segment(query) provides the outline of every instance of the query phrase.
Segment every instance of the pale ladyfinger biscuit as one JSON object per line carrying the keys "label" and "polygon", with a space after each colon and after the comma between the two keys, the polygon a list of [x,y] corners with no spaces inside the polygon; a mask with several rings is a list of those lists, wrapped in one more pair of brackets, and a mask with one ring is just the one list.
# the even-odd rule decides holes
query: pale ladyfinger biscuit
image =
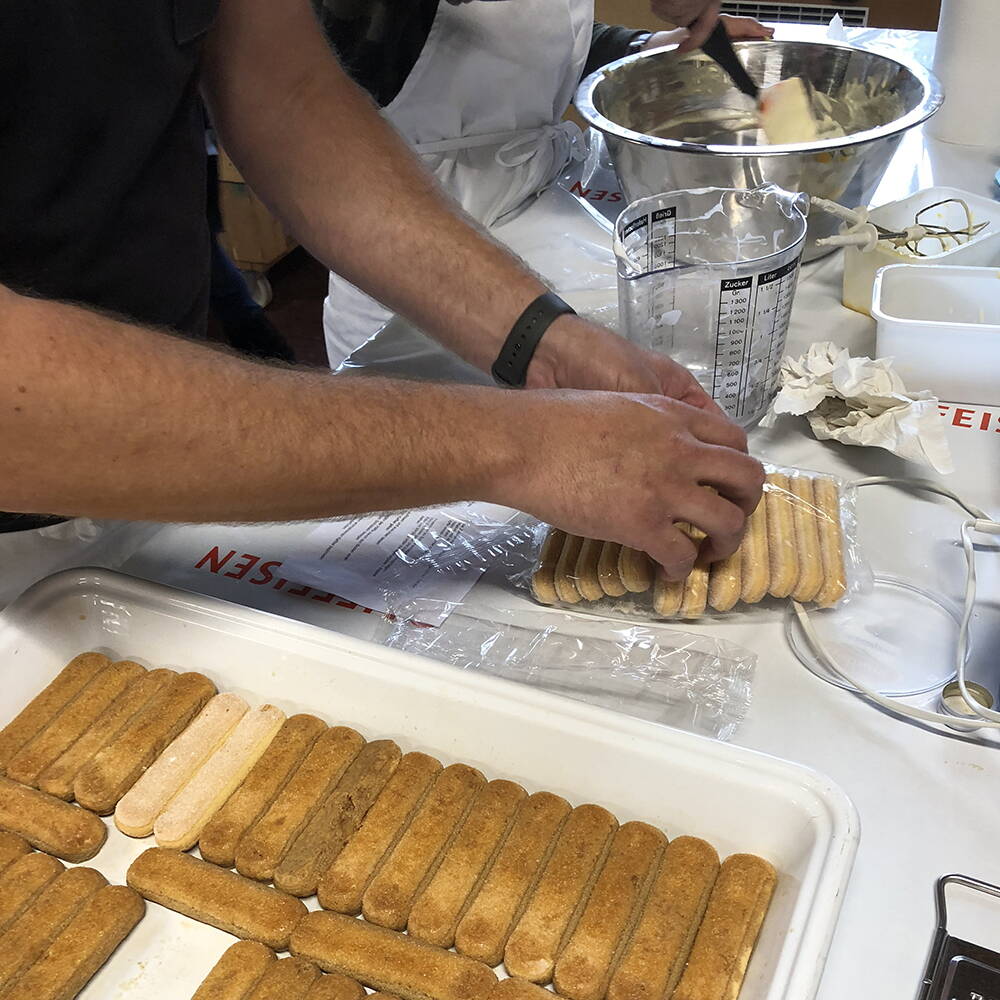
{"label": "pale ladyfinger biscuit", "polygon": [[325,908],[349,914],[360,914],[364,892],[385,858],[395,845],[442,767],[438,760],[420,752],[412,752],[404,755],[394,773],[371,808],[357,832],[321,879],[318,888],[319,903]]}
{"label": "pale ladyfinger biscuit", "polygon": [[818,520],[811,477],[804,475],[790,476],[790,486],[794,498],[793,519],[799,570],[796,584],[791,594],[794,600],[802,602],[812,601],[823,585],[824,573],[821,553]]}
{"label": "pale ladyfinger biscuit", "polygon": [[97,653],[87,652],[74,657],[50,683],[10,722],[0,732],[0,774],[4,773],[7,766],[20,749],[39,733],[72,698],[76,696],[97,673],[111,662],[108,657]]}
{"label": "pale ladyfinger biscuit", "polygon": [[739,600],[742,587],[742,548],[738,548],[732,555],[711,565],[708,590],[708,605],[718,612],[726,612],[732,609]]}
{"label": "pale ladyfinger biscuit", "polygon": [[756,508],[749,518],[741,549],[742,554],[740,599],[747,604],[756,604],[767,595],[771,579],[769,557],[766,498],[762,496]]}
{"label": "pale ladyfinger biscuit", "polygon": [[465,957],[417,941],[406,935],[341,914],[314,910],[293,930],[291,952],[315,963],[327,972],[336,972],[359,981],[375,990],[391,994],[403,1000],[482,1000],[496,983],[496,976],[489,967]]}
{"label": "pale ladyfinger biscuit", "polygon": [[814,498],[817,511],[819,536],[824,582],[814,599],[819,607],[829,607],[841,599],[847,590],[840,508],[838,488],[834,480],[825,476],[818,476],[813,481]]}
{"label": "pale ladyfinger biscuit", "polygon": [[165,749],[117,803],[114,814],[115,826],[130,837],[145,837],[152,834],[155,820],[184,786],[222,743],[250,708],[244,699],[234,693],[222,693],[212,698],[193,721]]}
{"label": "pale ladyfinger biscuit", "polygon": [[543,604],[555,604],[559,598],[554,584],[556,567],[566,539],[566,533],[557,528],[550,528],[541,549],[537,566],[532,574],[531,587],[534,597]]}
{"label": "pale ladyfinger biscuit", "polygon": [[556,991],[570,1000],[603,1000],[618,958],[638,917],[666,845],[666,838],[660,831],[643,823],[630,822],[619,828],[583,913],[555,965],[553,980]]}
{"label": "pale ladyfinger biscuit", "polygon": [[214,684],[200,673],[188,672],[170,678],[113,740],[80,769],[73,782],[74,797],[81,805],[101,815],[111,814],[121,798],[174,738],[181,733],[195,716],[216,692]]}
{"label": "pale ladyfinger biscuit", "polygon": [[80,769],[113,740],[151,699],[176,673],[170,669],[161,668],[145,672],[138,676],[93,723],[80,738],[69,747],[39,775],[37,785],[43,791],[68,801],[73,798],[73,783]]}
{"label": "pale ladyfinger biscuit", "polygon": [[250,992],[276,962],[275,953],[259,942],[242,940],[228,948],[193,995],[192,1000],[246,1000]]}
{"label": "pale ladyfinger biscuit", "polygon": [[558,599],[564,603],[574,604],[579,603],[582,597],[575,580],[576,566],[583,543],[583,539],[576,535],[568,534],[556,565],[554,576],[554,585]]}
{"label": "pale ladyfinger biscuit", "polygon": [[24,855],[30,853],[32,849],[30,844],[22,837],[4,830],[0,829],[0,873]]}
{"label": "pale ladyfinger biscuit", "polygon": [[684,619],[695,619],[704,615],[706,609],[708,596],[710,571],[710,564],[699,556],[685,581],[683,596],[678,616]]}
{"label": "pale ladyfinger biscuit", "polygon": [[20,914],[65,868],[57,859],[47,854],[36,852],[23,856],[5,870],[0,877],[0,933],[8,927]]}
{"label": "pale ladyfinger biscuit", "polygon": [[617,597],[624,596],[627,592],[619,570],[619,560],[622,547],[619,543],[604,542],[602,548],[598,564],[598,574],[601,587],[606,596]]}
{"label": "pale ladyfinger biscuit", "polygon": [[246,712],[212,754],[179,791],[154,821],[153,832],[158,846],[186,850],[195,844],[204,826],[237,788],[263,753],[285,720],[284,713],[270,704]]}
{"label": "pale ladyfinger biscuit", "polygon": [[557,836],[570,811],[569,802],[549,792],[539,792],[530,796],[521,804],[510,831],[482,885],[456,929],[455,946],[459,953],[494,966],[500,964],[508,938],[521,916],[533,890],[554,848]]}
{"label": "pale ladyfinger biscuit", "polygon": [[309,989],[306,995],[306,1000],[363,1000],[366,996],[365,989],[357,981],[336,973],[322,973]]}
{"label": "pale ladyfinger biscuit", "polygon": [[609,985],[607,1000],[667,1000],[672,994],[683,971],[719,869],[718,854],[704,841],[690,837],[679,837],[668,845],[636,926]]}
{"label": "pale ladyfinger biscuit", "polygon": [[561,830],[553,852],[522,916],[507,943],[504,954],[504,963],[509,975],[539,983],[549,982],[563,943],[571,935],[587,901],[618,825],[614,816],[599,806],[588,804],[575,808]]}
{"label": "pale ladyfinger biscuit", "polygon": [[40,774],[85,733],[137,677],[145,672],[145,668],[131,661],[118,661],[102,667],[89,683],[58,712],[55,717],[22,748],[7,765],[6,775],[14,780],[37,787]]}
{"label": "pale ladyfinger biscuit", "polygon": [[391,739],[368,742],[355,758],[334,790],[320,806],[295,840],[275,871],[274,882],[279,888],[298,896],[307,896],[316,893],[319,881],[357,830],[369,810],[399,764],[402,752]]}
{"label": "pale ladyfinger biscuit", "polygon": [[129,885],[147,899],[242,938],[260,941],[277,951],[287,950],[291,931],[307,910],[302,901],[285,893],[181,852],[160,848],[150,848],[138,857],[129,868],[127,879]]}
{"label": "pale ladyfinger biscuit", "polygon": [[108,885],[99,889],[51,942],[45,952],[15,983],[12,989],[4,995],[4,1000],[73,1000],[141,919],[145,910],[145,903],[140,896],[126,886]]}
{"label": "pale ladyfinger biscuit", "polygon": [[643,593],[649,590],[653,582],[653,563],[649,556],[644,552],[624,545],[620,550],[618,568],[623,585],[629,593]]}
{"label": "pale ladyfinger biscuit", "polygon": [[684,596],[685,580],[670,580],[666,575],[662,566],[656,565],[653,598],[653,608],[656,614],[665,617],[674,617],[679,613]]}
{"label": "pale ladyfinger biscuit", "polygon": [[43,955],[51,942],[94,894],[107,883],[106,879],[93,868],[75,867],[62,871],[0,936],[0,996],[7,997],[6,992],[33,963]]}
{"label": "pale ladyfinger biscuit", "polygon": [[575,571],[575,580],[577,589],[584,600],[595,601],[602,599],[605,595],[600,581],[599,568],[599,562],[604,543],[598,540],[588,538],[583,540],[577,560]]}
{"label": "pale ladyfinger biscuit", "polygon": [[526,792],[520,785],[498,778],[480,790],[458,834],[447,850],[434,876],[416,899],[409,915],[407,926],[408,933],[419,940],[445,948],[453,946],[457,926],[491,866],[512,825],[519,805],[526,797]]}
{"label": "pale ladyfinger biscuit", "polygon": [[539,986],[518,978],[509,978],[500,981],[487,996],[485,1000],[552,1000],[553,993]]}
{"label": "pale ladyfinger biscuit", "polygon": [[408,827],[366,889],[362,903],[362,915],[371,922],[395,930],[404,930],[413,902],[419,891],[436,872],[439,861],[468,812],[476,793],[486,781],[481,773],[465,764],[453,764],[444,769],[413,816]]}
{"label": "pale ladyfinger biscuit", "polygon": [[793,504],[788,476],[781,473],[769,473],[766,478],[765,492],[763,498],[766,508],[767,541],[770,573],[769,586],[770,595],[777,598],[788,597],[796,586],[799,566],[796,551]]}
{"label": "pale ladyfinger biscuit", "polygon": [[70,862],[78,863],[94,857],[106,840],[107,829],[102,821],[92,813],[37,790],[0,777],[0,828],[22,836],[35,848]]}
{"label": "pale ladyfinger biscuit", "polygon": [[758,935],[776,884],[776,874],[770,863],[751,855],[733,855],[722,864],[686,966],[671,1000],[736,1000]]}
{"label": "pale ladyfinger biscuit", "polygon": [[350,727],[336,726],[321,734],[298,768],[270,806],[241,839],[236,850],[236,869],[242,874],[261,881],[270,881],[291,845],[326,798],[333,790],[366,741]]}
{"label": "pale ladyfinger biscuit", "polygon": [[301,958],[291,956],[279,960],[271,965],[257,984],[247,995],[246,1000],[304,1000],[310,987],[319,978],[320,972],[316,965]]}
{"label": "pale ladyfinger biscuit", "polygon": [[312,715],[300,714],[288,718],[269,746],[243,782],[205,827],[199,838],[199,850],[205,860],[228,868],[234,866],[236,847],[243,836],[271,804],[299,766],[319,736],[327,727],[321,720]]}

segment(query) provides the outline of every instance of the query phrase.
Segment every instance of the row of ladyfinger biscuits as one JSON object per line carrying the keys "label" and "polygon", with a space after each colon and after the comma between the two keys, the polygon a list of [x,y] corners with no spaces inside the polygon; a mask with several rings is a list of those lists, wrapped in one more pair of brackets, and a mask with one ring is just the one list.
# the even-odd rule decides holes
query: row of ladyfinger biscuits
{"label": "row of ladyfinger biscuits", "polygon": [[65,868],[57,859],[47,854],[32,852],[28,842],[10,833],[0,833],[0,999],[5,1000],[70,1000],[78,994],[142,917],[146,905],[140,895],[125,886],[111,885],[96,870],[83,867]]}
{"label": "row of ladyfinger biscuits", "polygon": [[[749,520],[742,544],[732,556],[713,565],[699,559],[685,581],[670,581],[644,552],[614,543],[582,538],[552,528],[546,538],[532,580],[533,595],[543,604],[576,603],[648,592],[652,588],[653,611],[661,617],[698,618],[710,607],[719,612],[729,611],[739,602],[753,605],[768,595],[829,607],[846,594],[846,583],[839,493],[835,479],[821,475],[768,473],[764,496]],[[697,542],[705,535],[686,524],[682,528]]]}

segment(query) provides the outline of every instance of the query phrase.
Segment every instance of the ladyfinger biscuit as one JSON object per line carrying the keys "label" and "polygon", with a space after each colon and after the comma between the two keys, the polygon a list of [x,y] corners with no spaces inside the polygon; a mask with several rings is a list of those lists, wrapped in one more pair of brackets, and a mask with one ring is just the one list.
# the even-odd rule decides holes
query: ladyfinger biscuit
{"label": "ladyfinger biscuit", "polygon": [[762,496],[756,508],[749,518],[741,549],[742,554],[740,598],[744,604],[756,604],[767,595],[770,583],[770,573],[766,499]]}
{"label": "ladyfinger biscuit", "polygon": [[32,849],[30,844],[22,837],[4,830],[0,830],[0,873],[24,855],[30,853]]}
{"label": "ladyfinger biscuit", "polygon": [[557,596],[560,601],[573,604],[578,603],[582,598],[575,579],[576,566],[583,543],[583,539],[578,535],[567,534],[556,566],[554,576],[554,585]]}
{"label": "ladyfinger biscuit", "polygon": [[663,617],[674,617],[679,613],[684,596],[685,580],[670,580],[666,575],[662,566],[657,565],[655,571],[653,606],[655,613]]}
{"label": "ladyfinger biscuit", "polygon": [[310,987],[319,977],[320,973],[316,965],[304,959],[292,956],[277,961],[268,967],[264,975],[248,994],[246,1000],[304,1000]]}
{"label": "ladyfinger biscuit", "polygon": [[127,879],[129,885],[147,899],[242,938],[260,941],[277,951],[286,951],[291,931],[307,910],[300,900],[278,890],[255,882],[227,869],[223,869],[185,853],[161,848],[150,848],[138,857],[129,868]]}
{"label": "ladyfinger biscuit", "polygon": [[86,732],[136,677],[145,672],[144,668],[131,661],[119,661],[102,667],[89,683],[58,712],[54,718],[23,747],[7,765],[6,775],[14,780],[37,787],[39,775]]}
{"label": "ladyfinger biscuit", "polygon": [[349,727],[336,726],[321,734],[296,771],[271,805],[241,839],[236,850],[236,868],[242,874],[261,881],[270,881],[289,848],[323,802],[335,787],[365,742],[361,735]]}
{"label": "ladyfinger biscuit", "polygon": [[660,831],[643,823],[630,822],[619,828],[583,913],[555,965],[553,980],[557,992],[571,1000],[603,1000],[618,958],[638,917],[666,845],[666,838]]}
{"label": "ladyfinger biscuit", "polygon": [[325,908],[349,914],[360,914],[364,892],[383,861],[399,839],[441,768],[441,762],[419,751],[404,755],[394,773],[371,808],[357,832],[321,879],[318,888],[319,903]]}
{"label": "ladyfinger biscuit", "polygon": [[141,897],[126,886],[109,885],[100,888],[52,941],[45,952],[15,983],[11,991],[4,995],[6,1000],[73,1000],[140,920],[145,910],[145,903]]}
{"label": "ladyfinger biscuit", "polygon": [[566,533],[556,528],[550,528],[541,549],[537,566],[532,574],[531,587],[533,595],[541,604],[554,604],[559,599],[554,583],[556,567],[566,539]]}
{"label": "ladyfinger biscuit", "polygon": [[811,477],[803,475],[790,476],[790,487],[794,497],[793,520],[795,532],[795,546],[798,559],[798,578],[791,595],[794,600],[802,602],[812,601],[823,585],[824,573],[820,547],[818,520]]}
{"label": "ladyfinger biscuit", "polygon": [[22,836],[35,848],[70,862],[77,863],[93,858],[104,844],[107,834],[105,824],[93,813],[0,776],[0,828]]}
{"label": "ladyfinger biscuit", "polygon": [[166,667],[145,672],[136,678],[111,705],[108,709],[99,716],[86,732],[38,776],[38,786],[41,790],[67,801],[73,799],[73,783],[80,769],[116,738],[136,715],[167,682],[177,674]]}
{"label": "ladyfinger biscuit", "polygon": [[244,699],[232,692],[214,696],[190,724],[164,750],[117,803],[114,814],[115,826],[129,837],[145,837],[152,833],[155,819],[221,744],[250,707]]}
{"label": "ladyfinger biscuit", "polygon": [[738,548],[732,555],[713,564],[710,568],[708,592],[708,605],[718,612],[726,612],[732,609],[739,600],[742,587],[742,549]]}
{"label": "ladyfinger biscuit", "polygon": [[642,593],[649,590],[653,582],[653,562],[645,552],[623,545],[619,555],[619,572],[623,585],[629,593]]}
{"label": "ladyfinger biscuit", "polygon": [[13,921],[17,918],[26,906],[65,869],[57,859],[47,854],[39,853],[32,853],[22,857],[8,868],[0,877],[0,934]]}
{"label": "ladyfinger biscuit", "polygon": [[699,556],[684,583],[684,590],[678,617],[685,619],[695,619],[704,615],[706,608],[708,596],[710,571],[710,564]]}
{"label": "ladyfinger biscuit", "polygon": [[275,871],[274,880],[277,887],[299,897],[315,894],[320,879],[356,832],[366,814],[398,766],[401,756],[400,748],[391,739],[368,742],[355,758],[334,790],[320,806],[296,839]]}
{"label": "ladyfinger biscuit", "polygon": [[509,974],[538,983],[549,982],[563,943],[571,935],[588,899],[618,824],[614,816],[599,806],[587,804],[575,808],[563,826],[552,854],[525,911],[507,943],[504,954],[504,963]]}
{"label": "ladyfinger biscuit", "polygon": [[315,911],[308,914],[293,931],[291,949],[294,954],[314,962],[326,971],[339,973],[355,979],[377,991],[385,992],[404,1000],[482,1000],[497,982],[492,969],[468,958],[417,941],[403,934],[344,915],[330,912]]}
{"label": "ladyfinger biscuit", "polygon": [[321,720],[312,715],[300,714],[288,718],[258,762],[251,770],[242,784],[208,823],[200,835],[199,849],[204,859],[226,868],[234,866],[237,845],[244,834],[268,808],[299,766],[319,736],[327,727]]}
{"label": "ladyfinger biscuit", "polygon": [[399,1000],[399,999],[387,993],[380,992],[377,992],[366,995],[374,1000]]}
{"label": "ladyfinger biscuit", "polygon": [[21,749],[43,729],[70,700],[76,696],[97,673],[111,662],[108,657],[97,653],[88,652],[79,655],[69,662],[50,684],[43,689],[17,716],[0,731],[0,774],[4,773],[7,765]]}
{"label": "ladyfinger biscuit", "polygon": [[154,820],[153,830],[158,846],[186,850],[195,844],[206,823],[237,788],[263,753],[285,720],[284,713],[270,704],[246,712],[211,755]]}
{"label": "ladyfinger biscuit", "polygon": [[627,592],[619,570],[619,560],[622,547],[619,543],[603,542],[598,564],[598,574],[601,587],[606,596],[619,597],[624,596]]}
{"label": "ladyfinger biscuit", "polygon": [[216,692],[215,685],[200,673],[189,672],[177,675],[169,680],[130,721],[115,739],[79,770],[74,780],[74,796],[81,805],[101,815],[111,814],[121,798],[159,755],[188,724]]}
{"label": "ladyfinger biscuit", "polygon": [[788,597],[796,586],[799,568],[797,559],[792,496],[790,488],[789,477],[781,473],[768,473],[763,500],[766,507],[767,540],[770,572],[769,593],[776,598]]}
{"label": "ladyfinger biscuit", "polygon": [[817,512],[820,548],[823,571],[823,584],[813,600],[821,607],[829,607],[841,599],[847,590],[839,498],[839,491],[833,479],[825,476],[818,476],[813,481],[814,498]]}
{"label": "ladyfinger biscuit", "polygon": [[324,973],[318,977],[306,994],[306,1000],[363,1000],[366,996],[365,989],[357,981],[336,973]]}
{"label": "ladyfinger biscuit", "polygon": [[242,940],[232,945],[222,956],[194,994],[191,1000],[246,1000],[251,991],[276,962],[275,953],[259,942]]}
{"label": "ladyfinger biscuit", "polygon": [[604,543],[598,540],[588,538],[583,540],[577,560],[575,571],[575,580],[577,589],[584,600],[595,601],[602,599],[605,595],[600,581],[599,570],[599,562]]}
{"label": "ladyfinger biscuit", "polygon": [[63,871],[0,936],[0,997],[8,997],[7,992],[24,972],[45,952],[51,942],[99,889],[108,883],[94,868],[76,867]]}
{"label": "ladyfinger biscuit", "polygon": [[553,993],[539,986],[518,978],[509,978],[500,981],[487,996],[486,1000],[552,1000]]}
{"label": "ladyfinger biscuit", "polygon": [[668,845],[637,924],[608,988],[607,1000],[669,1000],[683,971],[719,869],[718,854],[704,841],[690,837],[679,837]]}
{"label": "ladyfinger biscuit", "polygon": [[549,792],[539,792],[530,796],[521,804],[511,829],[479,891],[456,929],[455,946],[459,953],[494,966],[500,964],[508,938],[521,916],[533,890],[554,848],[557,836],[570,811],[569,802]]}
{"label": "ladyfinger biscuit", "polygon": [[439,860],[467,814],[476,793],[486,781],[481,773],[465,764],[453,764],[443,770],[415,813],[409,825],[365,891],[362,904],[362,914],[370,922],[396,930],[404,930],[414,900],[419,891],[436,871]]}
{"label": "ladyfinger biscuit", "polygon": [[672,1000],[736,1000],[762,923],[770,902],[776,882],[776,874],[770,863],[751,855],[733,855],[722,864],[686,966]]}
{"label": "ladyfinger biscuit", "polygon": [[434,876],[416,899],[408,919],[407,929],[410,935],[427,943],[449,949],[454,943],[455,931],[469,903],[483,881],[510,829],[519,806],[527,794],[520,785],[501,779],[491,782],[479,791],[465,820],[455,839],[448,848]]}

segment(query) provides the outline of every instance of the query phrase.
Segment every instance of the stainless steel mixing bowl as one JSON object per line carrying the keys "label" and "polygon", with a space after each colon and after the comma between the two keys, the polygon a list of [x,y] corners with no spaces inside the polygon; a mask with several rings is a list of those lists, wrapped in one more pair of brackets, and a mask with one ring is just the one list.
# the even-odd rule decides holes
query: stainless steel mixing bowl
{"label": "stainless steel mixing bowl", "polygon": [[[752,78],[762,87],[792,76],[803,76],[811,85],[831,127],[847,134],[796,145],[770,146],[758,126],[752,101],[738,91],[724,70],[701,52],[680,55],[672,48],[637,54],[615,61],[586,78],[577,92],[575,105],[584,119],[603,134],[627,199],[632,200],[674,190],[707,187],[754,187],[764,182],[826,198],[854,207],[868,203],[904,133],[928,119],[940,106],[944,97],[936,79],[919,65],[861,49],[826,43],[758,40],[735,45]],[[838,219],[814,210],[810,218],[805,260],[822,255],[814,240],[837,231]]]}

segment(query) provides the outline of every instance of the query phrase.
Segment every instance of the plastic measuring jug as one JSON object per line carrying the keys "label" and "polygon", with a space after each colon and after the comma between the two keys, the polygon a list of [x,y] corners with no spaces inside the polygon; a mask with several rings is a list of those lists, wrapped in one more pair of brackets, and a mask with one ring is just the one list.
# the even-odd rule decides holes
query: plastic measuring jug
{"label": "plastic measuring jug", "polygon": [[620,321],[624,335],[640,345],[666,355],[688,368],[728,415],[745,427],[761,419],[775,396],[806,231],[807,197],[769,185],[754,189],[709,188],[671,192],[633,202],[620,214],[615,231]]}

